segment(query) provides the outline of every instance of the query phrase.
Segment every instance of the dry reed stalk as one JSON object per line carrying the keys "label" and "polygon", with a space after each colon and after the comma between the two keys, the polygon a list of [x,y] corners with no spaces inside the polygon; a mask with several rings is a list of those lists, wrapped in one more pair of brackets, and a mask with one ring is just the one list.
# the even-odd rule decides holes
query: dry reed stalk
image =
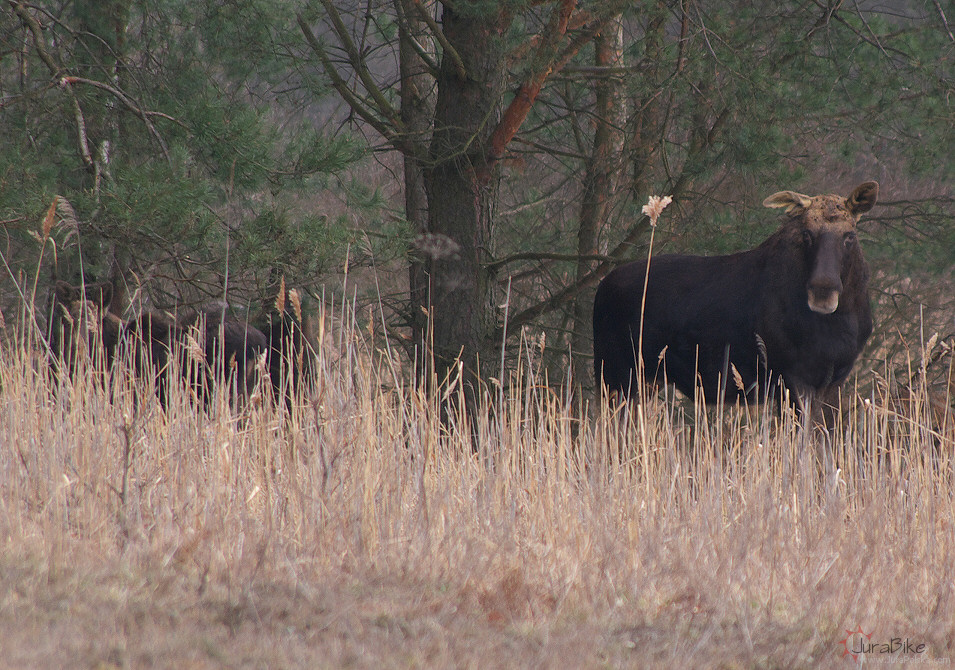
{"label": "dry reed stalk", "polygon": [[640,416],[603,402],[592,419],[574,411],[568,397],[549,387],[529,349],[499,391],[488,392],[473,429],[463,411],[442,424],[437,399],[401,385],[402,363],[394,351],[373,352],[347,303],[320,315],[328,334],[316,351],[313,404],[262,403],[243,411],[220,404],[198,411],[185,381],[171,385],[167,411],[123,360],[106,384],[78,360],[78,374],[55,383],[29,350],[0,348],[0,424],[7,447],[0,450],[0,648],[19,665],[144,665],[153,657],[170,664],[359,665],[496,665],[692,667],[730,666],[835,667],[846,630],[860,625],[878,639],[901,636],[926,643],[931,658],[945,658],[955,629],[955,493],[952,440],[926,428],[924,411],[901,419],[877,397],[843,408],[844,429],[830,438],[832,469],[820,476],[807,435],[788,413],[726,407],[720,414],[673,398],[648,397]]}

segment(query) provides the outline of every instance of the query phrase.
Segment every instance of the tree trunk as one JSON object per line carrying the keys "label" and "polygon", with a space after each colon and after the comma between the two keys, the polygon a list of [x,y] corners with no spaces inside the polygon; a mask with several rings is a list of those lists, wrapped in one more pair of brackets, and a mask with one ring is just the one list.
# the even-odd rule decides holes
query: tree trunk
{"label": "tree trunk", "polygon": [[[406,156],[406,209],[418,235],[409,273],[414,341],[431,342],[430,354],[439,383],[461,366],[469,394],[497,359],[497,315],[494,297],[493,243],[493,210],[498,197],[499,165],[549,77],[563,68],[619,10],[620,0],[604,4],[599,10],[578,11],[577,0],[561,0],[551,5],[550,16],[539,32],[515,49],[507,37],[518,6],[511,3],[442,3],[440,24],[434,20],[423,0],[396,0],[399,13],[402,108],[399,115],[374,81],[361,53],[331,0],[322,0],[329,24],[367,95],[356,93],[301,14],[296,18],[310,47],[320,59],[335,88],[356,113]],[[430,144],[426,155],[419,153],[417,139],[425,126],[423,117],[430,100],[420,87],[427,69],[435,70],[436,95]],[[441,48],[441,64],[433,67],[420,54],[428,49],[412,38],[422,19]],[[510,68],[521,70],[522,78],[506,108],[502,105]],[[418,175],[422,174],[428,214],[425,222]],[[428,322],[417,321],[417,312],[427,313]]]}
{"label": "tree trunk", "polygon": [[[396,0],[395,4],[399,17],[399,54],[401,82],[401,119],[408,134],[407,142],[411,150],[403,152],[405,213],[413,233],[412,247],[409,251],[409,299],[408,316],[417,378],[426,380],[430,377],[427,320],[429,309],[429,281],[425,257],[421,253],[430,232],[428,217],[428,198],[425,186],[424,159],[428,153],[428,146],[435,103],[434,82],[426,62],[414,47],[413,40],[429,53],[433,53],[431,32],[413,4],[415,0]],[[422,2],[424,11],[433,12],[433,2]]]}
{"label": "tree trunk", "polygon": [[[120,90],[124,89],[124,73],[127,42],[127,30],[131,12],[129,0],[79,0],[74,3],[73,10],[79,33],[86,36],[85,43],[88,65],[79,71],[80,75]],[[123,116],[112,93],[96,89],[84,91],[84,97],[89,103],[84,111],[87,132],[92,151],[92,190],[97,206],[90,215],[90,223],[95,223],[100,214],[99,199],[104,182],[112,181],[112,167],[122,148]],[[111,306],[115,312],[122,313],[127,295],[126,280],[129,252],[122,240],[95,240],[96,249],[93,258],[100,259],[87,269],[89,273],[85,280],[107,279],[113,287]]]}
{"label": "tree trunk", "polygon": [[634,115],[630,122],[632,129],[630,134],[632,145],[627,152],[632,165],[631,189],[635,202],[645,202],[654,183],[663,142],[665,106],[661,89],[661,63],[665,62],[663,52],[667,13],[667,6],[661,2],[656,5],[648,21],[644,39],[643,63],[647,64],[643,79],[646,83],[644,96],[634,101]]}
{"label": "tree trunk", "polygon": [[[78,32],[85,37],[86,64],[78,71],[79,75],[119,89],[123,88],[122,76],[126,46],[126,33],[130,15],[130,0],[78,0],[73,7]],[[84,89],[83,97],[91,103],[85,111],[86,128],[92,151],[94,179],[94,195],[98,195],[99,186],[101,179],[109,179],[110,163],[119,143],[121,113],[117,110],[118,104],[113,95],[105,91]]]}
{"label": "tree trunk", "polygon": [[[595,81],[595,114],[596,124],[592,151],[584,180],[577,248],[580,257],[604,252],[598,248],[598,235],[600,228],[607,220],[616,198],[622,170],[623,129],[626,113],[622,78],[618,75],[603,75]],[[585,385],[590,378],[592,345],[592,296],[589,291],[577,295],[574,301],[572,345],[572,355],[575,385]],[[600,67],[620,67],[624,66],[622,17],[616,16],[595,39],[595,66]],[[593,269],[594,261],[579,260],[576,271],[578,282]]]}
{"label": "tree trunk", "polygon": [[[492,347],[495,319],[492,278],[486,264],[490,255],[492,215],[498,189],[498,170],[488,162],[488,140],[498,121],[505,80],[505,61],[502,41],[507,19],[503,13],[488,17],[472,10],[462,16],[449,6],[444,6],[442,24],[443,34],[461,61],[457,65],[445,47],[440,69],[429,165],[425,171],[429,208],[429,228],[432,234],[428,262],[431,296],[430,312],[436,373],[440,381],[461,363],[469,393],[476,391],[475,379],[484,376],[479,365],[490,365],[494,357]],[[461,63],[467,76],[461,77]]]}

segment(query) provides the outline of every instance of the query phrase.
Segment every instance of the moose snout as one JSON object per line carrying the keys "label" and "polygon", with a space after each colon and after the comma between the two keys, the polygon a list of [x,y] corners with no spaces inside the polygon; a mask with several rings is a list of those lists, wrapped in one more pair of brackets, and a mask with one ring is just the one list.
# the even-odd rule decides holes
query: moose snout
{"label": "moose snout", "polygon": [[843,290],[843,283],[841,278],[844,261],[844,246],[842,242],[842,236],[829,232],[823,232],[818,238],[813,250],[815,252],[811,267],[813,267],[807,282],[808,305],[811,310],[820,314],[832,314],[838,307],[841,294]]}
{"label": "moose snout", "polygon": [[840,297],[843,287],[841,280],[837,277],[835,278],[819,277],[812,280],[807,284],[808,304],[809,308],[816,313],[825,314],[830,314],[836,311],[838,307]]}

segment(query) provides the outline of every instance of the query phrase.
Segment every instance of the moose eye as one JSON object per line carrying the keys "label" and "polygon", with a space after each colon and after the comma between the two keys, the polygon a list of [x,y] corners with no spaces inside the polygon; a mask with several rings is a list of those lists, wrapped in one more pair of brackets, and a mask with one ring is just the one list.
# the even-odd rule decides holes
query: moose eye
{"label": "moose eye", "polygon": [[802,230],[802,238],[803,242],[807,247],[811,247],[813,243],[813,237],[811,232],[807,230]]}
{"label": "moose eye", "polygon": [[849,232],[844,235],[844,243],[847,248],[852,246],[856,240],[856,234],[853,232]]}

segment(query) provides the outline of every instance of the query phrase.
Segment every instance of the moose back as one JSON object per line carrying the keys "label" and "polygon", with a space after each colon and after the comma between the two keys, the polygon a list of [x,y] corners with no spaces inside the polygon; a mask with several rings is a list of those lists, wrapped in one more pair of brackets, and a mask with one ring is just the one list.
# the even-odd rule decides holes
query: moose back
{"label": "moose back", "polygon": [[869,272],[855,232],[859,217],[873,207],[878,197],[878,183],[866,181],[846,197],[827,195],[812,197],[785,190],[766,198],[764,206],[786,209],[787,219],[774,234],[754,249],[724,256],[664,255],[618,267],[606,276],[596,291],[593,318],[596,379],[614,393],[628,397],[635,390],[638,371],[637,350],[642,351],[642,377],[651,384],[672,383],[691,399],[699,386],[707,403],[743,398],[750,402],[764,401],[782,383],[795,399],[829,393],[843,383],[873,329],[867,285]]}

